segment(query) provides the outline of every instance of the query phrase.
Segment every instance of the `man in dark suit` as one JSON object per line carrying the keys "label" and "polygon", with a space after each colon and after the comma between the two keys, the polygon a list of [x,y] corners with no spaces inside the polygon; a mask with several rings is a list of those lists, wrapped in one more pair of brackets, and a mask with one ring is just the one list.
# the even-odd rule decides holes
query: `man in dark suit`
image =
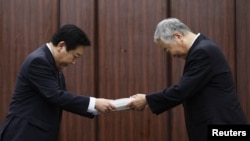
{"label": "man in dark suit", "polygon": [[154,114],[159,114],[176,106],[182,104],[184,108],[186,125],[189,139],[189,141],[207,141],[207,126],[210,124],[246,124],[247,122],[239,101],[237,97],[231,70],[219,47],[212,41],[201,34],[195,34],[183,23],[179,20],[174,18],[170,18],[161,21],[157,26],[154,37],[155,42],[162,48],[174,57],[181,58],[186,60],[183,75],[178,84],[174,85],[162,90],[148,94],[137,94],[133,96],[134,100],[129,104],[131,108],[141,110],[148,106]]}
{"label": "man in dark suit", "polygon": [[97,98],[86,96],[81,96],[71,93],[66,90],[64,76],[61,70],[70,64],[75,64],[77,59],[82,56],[84,48],[90,45],[90,42],[85,33],[79,27],[69,24],[60,28],[53,36],[50,42],[33,51],[25,60],[22,65],[17,79],[13,97],[9,109],[8,114],[0,130],[0,141],[58,141],[59,131],[62,113],[62,109],[85,117],[91,118],[100,113],[105,113],[115,109],[110,99]]}

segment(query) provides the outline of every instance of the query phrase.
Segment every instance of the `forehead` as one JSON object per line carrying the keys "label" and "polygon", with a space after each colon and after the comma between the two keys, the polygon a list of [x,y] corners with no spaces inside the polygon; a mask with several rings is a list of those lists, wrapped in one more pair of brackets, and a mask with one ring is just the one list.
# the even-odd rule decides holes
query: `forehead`
{"label": "forehead", "polygon": [[82,55],[83,54],[84,46],[77,46],[76,49],[68,51],[74,54]]}
{"label": "forehead", "polygon": [[162,39],[157,39],[157,44],[161,47],[167,47],[171,44],[169,43],[167,43],[161,40]]}

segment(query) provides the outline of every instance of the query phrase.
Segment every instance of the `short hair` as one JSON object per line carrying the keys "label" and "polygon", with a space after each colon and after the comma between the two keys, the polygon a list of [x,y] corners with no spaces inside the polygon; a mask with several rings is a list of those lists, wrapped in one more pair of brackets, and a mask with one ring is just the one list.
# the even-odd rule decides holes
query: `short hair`
{"label": "short hair", "polygon": [[168,18],[166,19],[165,19],[158,23],[158,26],[157,24],[154,36],[154,42],[157,42],[158,39],[160,39],[165,42],[170,41],[172,38],[175,31],[179,32],[184,35],[189,32],[191,31],[189,27],[183,23],[178,19],[174,18]]}
{"label": "short hair", "polygon": [[66,45],[66,50],[68,51],[73,50],[77,48],[77,46],[81,45],[86,46],[90,46],[90,42],[87,36],[84,31],[75,25],[71,24],[67,24],[63,26],[52,36],[52,37],[51,41],[53,45],[57,46],[59,42],[64,41]]}

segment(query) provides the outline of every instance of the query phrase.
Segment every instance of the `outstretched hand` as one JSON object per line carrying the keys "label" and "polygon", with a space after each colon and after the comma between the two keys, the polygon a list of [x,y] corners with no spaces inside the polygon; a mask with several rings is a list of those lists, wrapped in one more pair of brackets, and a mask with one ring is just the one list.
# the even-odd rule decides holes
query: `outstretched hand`
{"label": "outstretched hand", "polygon": [[108,113],[114,110],[115,110],[115,106],[112,104],[112,100],[108,99],[101,98],[97,98],[96,100],[95,109],[99,111],[97,112],[104,113]]}
{"label": "outstretched hand", "polygon": [[134,99],[127,105],[132,109],[139,110],[141,110],[145,109],[145,107],[147,106],[146,95],[144,94],[137,93],[139,94],[136,94],[130,97]]}

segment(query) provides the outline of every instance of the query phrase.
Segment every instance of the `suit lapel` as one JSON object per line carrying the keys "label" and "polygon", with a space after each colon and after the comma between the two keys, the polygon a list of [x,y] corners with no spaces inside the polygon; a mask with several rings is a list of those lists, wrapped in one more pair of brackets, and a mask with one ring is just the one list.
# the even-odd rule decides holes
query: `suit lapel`
{"label": "suit lapel", "polygon": [[[46,55],[46,57],[51,65],[52,66],[53,66],[54,71],[55,75],[58,80],[58,83],[61,89],[65,90],[66,88],[66,86],[62,84],[65,84],[64,79],[63,73],[59,70],[57,69],[55,61],[53,56],[47,45],[45,44],[42,48],[43,52],[44,51]],[[58,108],[59,124],[61,121],[62,113],[62,109]]]}

